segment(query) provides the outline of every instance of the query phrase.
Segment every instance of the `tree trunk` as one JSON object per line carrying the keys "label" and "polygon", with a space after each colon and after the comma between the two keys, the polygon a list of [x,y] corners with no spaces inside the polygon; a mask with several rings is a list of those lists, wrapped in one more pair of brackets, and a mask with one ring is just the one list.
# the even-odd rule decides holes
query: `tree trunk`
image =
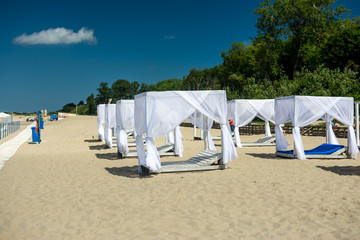
{"label": "tree trunk", "polygon": [[297,51],[297,55],[295,61],[295,63],[293,69],[292,77],[294,80],[295,76],[297,67],[299,62],[300,56],[300,50],[302,46],[302,39],[300,39],[299,47],[298,47]]}

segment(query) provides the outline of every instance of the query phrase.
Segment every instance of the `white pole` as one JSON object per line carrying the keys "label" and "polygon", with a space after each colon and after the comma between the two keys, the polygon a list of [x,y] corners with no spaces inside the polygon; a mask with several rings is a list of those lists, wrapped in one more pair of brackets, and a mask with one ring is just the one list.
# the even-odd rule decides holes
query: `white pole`
{"label": "white pole", "polygon": [[356,127],[356,142],[359,147],[359,104],[360,102],[356,102],[355,104],[356,116],[356,121],[355,119]]}

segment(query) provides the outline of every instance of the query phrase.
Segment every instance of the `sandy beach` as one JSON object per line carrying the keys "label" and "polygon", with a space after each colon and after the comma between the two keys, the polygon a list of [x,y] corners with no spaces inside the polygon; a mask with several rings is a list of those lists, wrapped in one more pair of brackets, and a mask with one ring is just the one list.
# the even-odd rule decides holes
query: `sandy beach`
{"label": "sandy beach", "polygon": [[[237,148],[239,157],[229,164],[229,169],[200,172],[168,173],[153,175],[138,175],[137,170],[137,158],[117,159],[117,148],[106,149],[104,143],[97,141],[97,129],[96,116],[77,116],[54,122],[46,122],[41,144],[24,143],[0,171],[0,239],[200,239],[360,239],[360,158],[340,160],[310,160],[302,161],[275,157],[275,147]],[[182,127],[184,150],[184,158],[166,157],[161,161],[172,161],[186,159],[203,150],[203,142],[193,140],[193,128]],[[304,148],[312,148],[326,141],[324,137],[303,137]],[[242,141],[254,141],[262,136],[241,136]],[[211,134],[215,136],[220,134],[220,130],[212,130]],[[287,135],[288,142],[292,144],[292,135]],[[339,139],[340,144],[346,144],[347,139]],[[161,143],[165,138],[159,138],[156,143]]]}

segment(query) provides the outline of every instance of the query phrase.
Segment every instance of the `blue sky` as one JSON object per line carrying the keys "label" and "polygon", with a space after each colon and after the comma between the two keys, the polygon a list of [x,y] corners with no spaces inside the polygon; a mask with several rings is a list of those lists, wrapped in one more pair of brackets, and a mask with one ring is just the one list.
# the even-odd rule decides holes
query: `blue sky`
{"label": "blue sky", "polygon": [[[83,101],[92,93],[96,95],[100,82],[108,82],[110,86],[118,79],[124,79],[152,84],[162,80],[173,78],[181,78],[187,74],[191,68],[209,68],[222,63],[221,52],[228,49],[233,41],[249,43],[251,37],[256,36],[256,17],[253,12],[261,1],[257,0],[242,1],[236,0],[176,0],[172,1],[110,0],[91,1],[61,0],[32,1],[0,0],[0,112],[31,112],[43,109],[54,111],[60,109],[67,103]],[[360,4],[358,0],[340,0],[346,7],[353,10],[351,16],[360,16]]]}

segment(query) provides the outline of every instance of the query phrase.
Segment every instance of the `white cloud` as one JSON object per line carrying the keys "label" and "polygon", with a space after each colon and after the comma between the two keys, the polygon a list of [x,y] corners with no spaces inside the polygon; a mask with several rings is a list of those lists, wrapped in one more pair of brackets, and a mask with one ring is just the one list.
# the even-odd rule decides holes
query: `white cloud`
{"label": "white cloud", "polygon": [[40,32],[35,32],[29,35],[23,34],[13,39],[14,44],[30,45],[43,44],[49,45],[52,44],[54,45],[59,44],[74,44],[82,42],[92,43],[96,43],[98,41],[94,35],[94,30],[88,29],[82,27],[77,33],[70,29],[60,28],[54,28],[56,29],[51,28]]}
{"label": "white cloud", "polygon": [[165,34],[164,39],[171,40],[175,39],[175,36],[171,35],[166,35]]}

